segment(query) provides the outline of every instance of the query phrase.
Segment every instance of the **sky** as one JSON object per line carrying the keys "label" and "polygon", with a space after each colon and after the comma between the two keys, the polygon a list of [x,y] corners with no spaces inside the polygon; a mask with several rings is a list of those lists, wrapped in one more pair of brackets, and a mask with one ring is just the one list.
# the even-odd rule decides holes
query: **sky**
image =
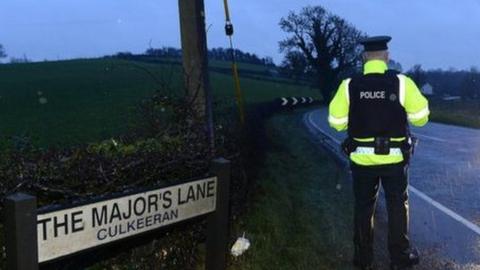
{"label": "sky", "polygon": [[[234,41],[236,46],[242,50],[255,53],[262,57],[271,56],[277,64],[283,59],[278,49],[278,42],[286,37],[278,25],[280,18],[309,5],[321,5],[331,12],[342,17],[369,35],[390,35],[394,38],[390,44],[391,57],[402,64],[405,70],[416,64],[421,64],[424,68],[467,69],[473,66],[480,66],[480,0],[330,0],[229,0],[235,32]],[[0,0],[0,44],[3,44],[9,57],[26,57],[34,61],[68,59],[83,57],[97,57],[123,51],[138,53],[144,52],[149,46],[156,47],[170,46],[180,47],[178,0]],[[228,41],[224,34],[223,0],[205,0],[208,31],[208,47],[228,47]]]}

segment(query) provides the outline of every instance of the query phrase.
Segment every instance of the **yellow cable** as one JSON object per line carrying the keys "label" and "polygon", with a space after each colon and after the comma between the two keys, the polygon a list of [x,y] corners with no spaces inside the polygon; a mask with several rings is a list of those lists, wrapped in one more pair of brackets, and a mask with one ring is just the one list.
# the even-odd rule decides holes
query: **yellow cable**
{"label": "yellow cable", "polygon": [[244,124],[245,122],[244,103],[241,89],[240,82],[237,65],[234,61],[232,67],[234,77],[235,89],[237,104],[239,111],[240,118],[241,124]]}
{"label": "yellow cable", "polygon": [[232,52],[232,69],[234,81],[235,89],[235,93],[237,105],[239,111],[240,121],[243,126],[245,122],[244,102],[241,88],[239,75],[236,61],[232,35],[233,35],[233,26],[230,21],[230,15],[228,3],[228,0],[224,0],[224,6],[227,26],[230,28],[231,32],[227,30],[227,34],[229,37],[230,45]]}

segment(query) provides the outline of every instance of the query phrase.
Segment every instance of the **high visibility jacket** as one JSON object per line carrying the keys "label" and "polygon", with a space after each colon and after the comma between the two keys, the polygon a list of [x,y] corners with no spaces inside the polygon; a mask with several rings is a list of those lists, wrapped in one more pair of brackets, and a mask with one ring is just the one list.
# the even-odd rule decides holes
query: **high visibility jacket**
{"label": "high visibility jacket", "polygon": [[[386,73],[388,68],[386,63],[380,60],[371,60],[364,64],[363,78],[367,77],[371,78],[378,77],[378,79],[362,80],[362,82],[369,81],[373,89],[362,89],[354,77],[343,80],[329,106],[329,112],[328,121],[331,127],[339,131],[349,131],[354,140],[365,142],[373,141],[375,136],[387,136],[392,141],[402,141],[406,139],[402,127],[406,129],[407,123],[402,120],[402,113],[413,126],[424,126],[428,121],[429,111],[427,99],[423,96],[413,80],[403,74],[396,74]],[[392,149],[388,155],[378,155],[373,153],[371,149],[360,147],[350,154],[350,159],[356,164],[366,166],[400,163],[404,160],[401,151]],[[352,102],[358,102],[355,98],[371,99],[398,99],[398,102],[392,102],[389,108],[386,103],[370,102],[371,106],[364,106],[360,110],[352,107]],[[349,128],[349,115],[356,118],[355,125]],[[389,80],[387,76],[395,76],[396,78]],[[386,91],[374,91],[378,87]],[[364,91],[363,93],[351,92],[353,91]],[[363,136],[371,133],[372,137]],[[350,89],[350,83],[355,86]],[[390,80],[390,84],[384,82]],[[355,116],[350,113],[356,112]],[[398,91],[393,88],[398,87]],[[357,114],[362,114],[359,118]]]}

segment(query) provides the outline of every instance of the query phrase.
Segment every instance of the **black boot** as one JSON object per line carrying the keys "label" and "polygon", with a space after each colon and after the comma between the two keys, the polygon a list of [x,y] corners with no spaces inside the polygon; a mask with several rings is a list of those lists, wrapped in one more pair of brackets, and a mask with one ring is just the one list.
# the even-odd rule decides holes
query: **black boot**
{"label": "black boot", "polygon": [[417,249],[413,248],[414,249],[410,249],[403,251],[400,260],[396,262],[392,262],[390,268],[392,270],[399,270],[408,269],[415,265],[419,264],[419,253]]}

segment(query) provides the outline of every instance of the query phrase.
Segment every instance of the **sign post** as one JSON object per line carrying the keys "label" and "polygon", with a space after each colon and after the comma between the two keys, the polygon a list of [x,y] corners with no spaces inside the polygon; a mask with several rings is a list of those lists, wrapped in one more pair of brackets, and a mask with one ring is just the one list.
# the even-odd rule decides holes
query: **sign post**
{"label": "sign post", "polygon": [[229,238],[229,214],[230,206],[229,199],[231,167],[230,161],[222,158],[212,160],[211,168],[211,172],[218,177],[217,188],[218,186],[216,206],[216,211],[210,214],[207,220],[206,258],[205,270],[222,270],[226,268],[226,257]]}
{"label": "sign post", "polygon": [[38,270],[37,248],[36,241],[37,243],[36,208],[36,198],[32,196],[21,193],[17,193],[7,197],[5,201],[5,217],[4,221],[5,239],[5,245],[7,257],[7,269],[24,270]]}

